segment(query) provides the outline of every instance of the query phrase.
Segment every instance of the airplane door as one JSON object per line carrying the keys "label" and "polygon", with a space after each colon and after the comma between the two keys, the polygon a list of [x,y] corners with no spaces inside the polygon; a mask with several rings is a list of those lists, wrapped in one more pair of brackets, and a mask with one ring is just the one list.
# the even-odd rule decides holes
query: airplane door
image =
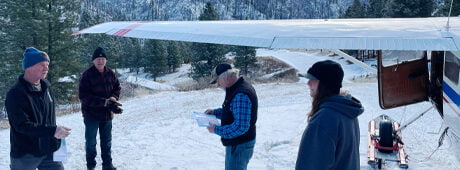
{"label": "airplane door", "polygon": [[435,106],[439,114],[443,117],[443,98],[442,100],[443,94],[443,90],[442,86],[443,80],[444,58],[444,51],[432,51],[431,55],[430,80],[430,98],[432,102]]}
{"label": "airplane door", "polygon": [[410,51],[378,51],[378,77],[379,99],[379,104],[382,109],[387,109],[416,103],[428,100],[429,86],[429,77],[428,68],[427,53],[419,51],[418,52]]}

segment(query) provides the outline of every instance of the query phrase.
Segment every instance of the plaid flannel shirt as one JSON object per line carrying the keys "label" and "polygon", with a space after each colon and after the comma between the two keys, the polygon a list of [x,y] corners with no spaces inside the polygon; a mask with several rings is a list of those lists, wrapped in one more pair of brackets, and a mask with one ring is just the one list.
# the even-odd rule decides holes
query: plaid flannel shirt
{"label": "plaid flannel shirt", "polygon": [[[249,130],[250,125],[251,113],[251,106],[252,104],[249,98],[246,94],[242,93],[238,93],[233,99],[230,105],[230,109],[233,113],[234,121],[232,124],[221,126],[216,126],[214,130],[215,133],[223,138],[228,139],[232,139],[244,134],[245,133]],[[221,119],[222,115],[222,108],[219,108],[214,110],[214,114],[215,114],[217,118]]]}

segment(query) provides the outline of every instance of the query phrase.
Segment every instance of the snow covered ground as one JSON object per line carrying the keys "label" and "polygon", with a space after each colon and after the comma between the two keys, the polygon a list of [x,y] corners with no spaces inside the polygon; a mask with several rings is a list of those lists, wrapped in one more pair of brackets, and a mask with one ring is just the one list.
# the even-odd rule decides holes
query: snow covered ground
{"label": "snow covered ground", "polygon": [[[194,111],[203,111],[208,108],[215,108],[221,105],[224,98],[225,92],[216,88],[188,92],[166,91],[134,98],[122,100],[124,113],[116,116],[113,122],[113,133],[112,152],[114,165],[120,169],[136,170],[165,169],[181,170],[224,169],[224,148],[221,144],[218,136],[208,133],[206,128],[198,127],[197,123],[190,119],[190,114]],[[259,100],[259,114],[257,124],[257,140],[253,157],[250,162],[248,169],[263,170],[294,169],[300,139],[306,125],[306,115],[311,105],[311,101],[305,80],[298,83],[279,83],[259,84],[255,85]],[[367,163],[367,131],[368,121],[382,114],[386,114],[403,124],[415,115],[430,107],[430,103],[423,103],[410,106],[387,110],[381,110],[378,104],[377,83],[373,82],[360,83],[348,80],[352,77],[362,74],[361,69],[335,57],[325,57],[317,53],[291,52],[283,50],[274,51],[264,50],[258,50],[258,56],[274,56],[286,61],[302,72],[316,61],[327,59],[333,59],[342,63],[347,79],[344,84],[343,90],[347,90],[362,102],[366,111],[359,117],[361,136],[360,153],[361,169],[371,169]],[[409,169],[460,169],[460,164],[449,150],[450,146],[449,139],[429,159],[428,157],[436,148],[439,136],[438,132],[442,124],[442,120],[436,111],[432,110],[402,132],[406,150],[409,156]],[[84,124],[80,113],[75,113],[57,118],[57,123],[72,128],[72,134],[66,139],[70,155],[65,165],[66,169],[77,170],[85,168],[84,134]],[[0,169],[8,169],[9,162],[9,129],[0,131]],[[387,163],[387,169],[399,169],[395,163]],[[98,170],[100,166],[101,160],[98,154]]]}
{"label": "snow covered ground", "polygon": [[146,79],[139,77],[132,76],[128,76],[124,81],[129,83],[143,85],[141,86],[152,90],[163,90],[161,91],[170,90],[177,90],[177,88],[173,86],[160,83],[156,82],[152,80]]}

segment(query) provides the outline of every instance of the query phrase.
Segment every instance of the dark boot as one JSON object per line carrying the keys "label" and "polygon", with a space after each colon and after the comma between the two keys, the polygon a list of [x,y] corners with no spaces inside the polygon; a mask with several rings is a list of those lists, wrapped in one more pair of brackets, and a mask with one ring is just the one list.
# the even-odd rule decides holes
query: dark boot
{"label": "dark boot", "polygon": [[103,170],[115,170],[117,169],[113,166],[103,166]]}
{"label": "dark boot", "polygon": [[95,168],[87,168],[87,170],[95,170]]}

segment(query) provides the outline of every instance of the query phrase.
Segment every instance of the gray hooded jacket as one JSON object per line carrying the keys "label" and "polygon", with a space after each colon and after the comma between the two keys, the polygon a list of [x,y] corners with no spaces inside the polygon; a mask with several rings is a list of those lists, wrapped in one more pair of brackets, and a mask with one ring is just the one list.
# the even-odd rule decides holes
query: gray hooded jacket
{"label": "gray hooded jacket", "polygon": [[360,102],[350,95],[338,95],[327,98],[324,102],[320,104],[319,109],[315,115],[311,119],[302,137],[296,164],[296,170],[332,170],[336,169],[347,170],[356,170],[360,169],[359,150],[360,137],[359,124],[357,117],[362,114],[364,110]]}

